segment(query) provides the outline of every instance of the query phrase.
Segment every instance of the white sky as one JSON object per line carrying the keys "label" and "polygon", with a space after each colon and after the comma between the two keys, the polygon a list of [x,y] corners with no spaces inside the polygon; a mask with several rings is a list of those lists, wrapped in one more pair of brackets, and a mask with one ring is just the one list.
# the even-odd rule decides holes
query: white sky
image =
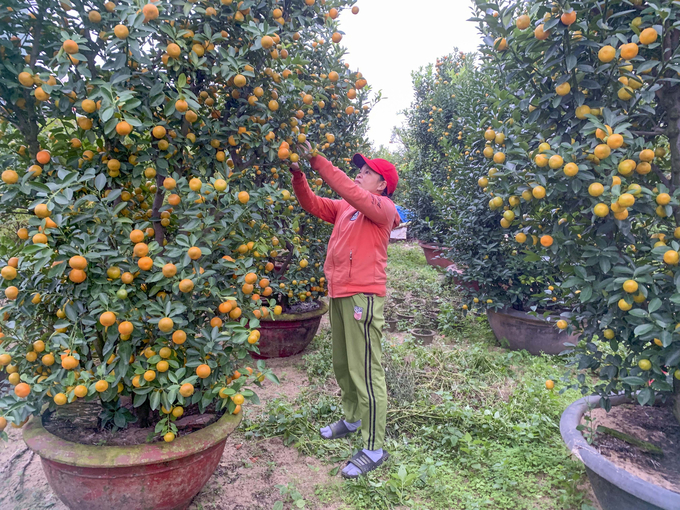
{"label": "white sky", "polygon": [[341,43],[349,50],[345,57],[351,68],[360,70],[375,91],[382,90],[383,98],[371,112],[369,136],[376,149],[381,144],[388,147],[393,126],[401,124],[405,118],[396,113],[410,106],[413,96],[411,81],[411,72],[451,52],[456,45],[463,52],[475,51],[481,40],[476,29],[476,23],[465,21],[472,16],[469,0],[387,0],[359,0],[357,5],[361,11],[355,16],[347,9],[340,16],[340,28],[345,34]]}

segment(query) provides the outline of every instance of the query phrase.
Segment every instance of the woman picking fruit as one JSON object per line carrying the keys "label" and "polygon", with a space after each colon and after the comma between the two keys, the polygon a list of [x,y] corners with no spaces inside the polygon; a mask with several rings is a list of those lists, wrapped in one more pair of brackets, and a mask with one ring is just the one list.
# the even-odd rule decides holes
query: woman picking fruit
{"label": "woman picking fruit", "polygon": [[335,375],[342,392],[342,400],[345,418],[320,430],[322,437],[329,439],[341,438],[361,429],[365,448],[352,458],[341,474],[347,478],[356,478],[379,467],[390,455],[382,449],[385,433],[387,398],[384,373],[381,363],[381,344],[384,315],[383,311],[386,288],[387,249],[391,231],[401,223],[395,207],[390,198],[396,189],[399,179],[395,166],[383,159],[369,159],[360,154],[353,156],[353,163],[360,169],[354,181],[320,155],[311,157],[307,151],[301,150],[301,154],[321,177],[342,199],[334,200],[316,196],[310,188],[307,179],[297,164],[291,165],[294,191],[302,207],[310,213],[334,225],[328,247],[324,270],[328,283],[333,350],[333,363]]}

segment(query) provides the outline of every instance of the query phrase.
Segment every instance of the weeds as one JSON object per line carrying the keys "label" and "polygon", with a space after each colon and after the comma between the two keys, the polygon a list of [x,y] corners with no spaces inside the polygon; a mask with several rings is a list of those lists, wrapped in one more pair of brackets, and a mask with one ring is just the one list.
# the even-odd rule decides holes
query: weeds
{"label": "weeds", "polygon": [[311,352],[303,356],[309,381],[313,384],[318,385],[323,385],[330,376],[333,375],[331,334],[329,330],[323,330],[315,338],[310,348]]}
{"label": "weeds", "polygon": [[390,356],[385,356],[383,362],[385,373],[385,377],[388,393],[388,397],[399,405],[411,404],[416,398],[416,377],[415,370],[410,361]]}
{"label": "weeds", "polygon": [[305,508],[306,502],[300,493],[292,483],[287,485],[279,485],[275,486],[279,489],[280,494],[283,496],[283,500],[279,500],[275,502],[273,506],[273,510],[283,510],[284,506],[284,503],[290,501],[294,508]]}

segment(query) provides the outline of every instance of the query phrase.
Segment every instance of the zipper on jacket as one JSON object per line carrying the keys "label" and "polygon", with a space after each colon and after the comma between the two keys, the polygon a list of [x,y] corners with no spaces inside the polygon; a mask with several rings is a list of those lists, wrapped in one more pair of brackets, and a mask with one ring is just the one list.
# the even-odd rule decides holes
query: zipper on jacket
{"label": "zipper on jacket", "polygon": [[350,258],[349,256],[350,263],[349,272],[349,276],[351,279],[352,263],[352,250],[350,250]]}

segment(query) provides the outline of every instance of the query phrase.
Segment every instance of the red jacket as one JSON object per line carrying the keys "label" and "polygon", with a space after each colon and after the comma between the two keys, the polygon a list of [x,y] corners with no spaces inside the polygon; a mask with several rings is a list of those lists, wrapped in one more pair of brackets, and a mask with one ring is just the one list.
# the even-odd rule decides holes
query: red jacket
{"label": "red jacket", "polygon": [[293,171],[293,187],[298,200],[305,210],[327,222],[334,224],[333,232],[329,241],[324,269],[330,297],[335,298],[347,297],[360,293],[371,293],[380,296],[386,296],[386,279],[387,249],[392,229],[399,225],[400,219],[395,206],[391,200],[385,197],[370,193],[357,185],[344,173],[322,157],[317,156],[310,159],[311,166],[336,193],[341,196],[343,200],[334,200],[316,196],[310,188],[304,174],[300,171]]}

